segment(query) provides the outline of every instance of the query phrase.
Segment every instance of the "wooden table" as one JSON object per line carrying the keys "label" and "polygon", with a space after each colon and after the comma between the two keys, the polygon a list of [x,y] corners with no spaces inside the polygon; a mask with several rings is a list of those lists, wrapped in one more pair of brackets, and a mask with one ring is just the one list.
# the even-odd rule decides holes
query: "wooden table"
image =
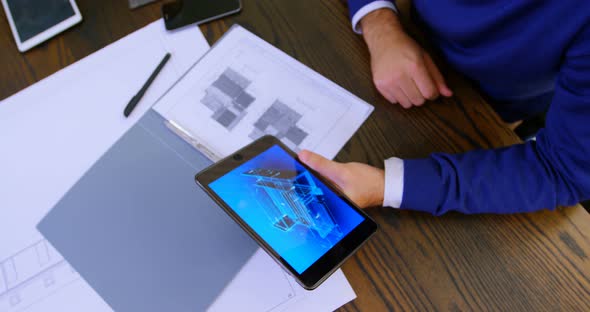
{"label": "wooden table", "polygon": [[[590,311],[590,216],[579,206],[529,214],[499,216],[495,215],[468,216],[452,213],[439,217],[421,213],[383,208],[367,210],[381,226],[381,231],[356,255],[344,265],[344,270],[359,298],[343,307],[343,311],[425,310]],[[443,70],[456,96],[431,103],[422,108],[406,110],[386,102],[372,86],[368,53],[361,37],[352,33],[345,6],[337,0],[245,0],[243,12],[239,15],[201,27],[211,44],[233,23],[239,23],[307,65],[375,106],[376,110],[338,156],[339,161],[359,161],[382,167],[383,159],[394,155],[402,158],[423,157],[434,151],[460,152],[478,148],[491,148],[518,143],[518,138],[508,130],[481,97],[460,77],[444,66]],[[124,0],[108,1],[77,0],[85,20],[81,24],[24,55],[19,53],[12,39],[4,13],[0,13],[0,100],[7,97],[160,17],[160,2],[130,12]]]}

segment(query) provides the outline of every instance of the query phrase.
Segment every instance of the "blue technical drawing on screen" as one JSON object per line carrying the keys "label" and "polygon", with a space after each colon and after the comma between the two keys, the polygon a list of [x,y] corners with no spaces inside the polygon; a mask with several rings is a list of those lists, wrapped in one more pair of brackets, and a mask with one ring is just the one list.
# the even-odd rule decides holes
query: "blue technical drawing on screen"
{"label": "blue technical drawing on screen", "polygon": [[[286,232],[292,230],[299,224],[313,231],[323,239],[332,233],[334,239],[339,240],[343,235],[326,205],[323,192],[315,183],[309,172],[257,168],[246,171],[243,175],[250,176],[256,179],[256,197],[272,225]],[[333,245],[328,241],[328,245]]]}
{"label": "blue technical drawing on screen", "polygon": [[275,145],[249,161],[209,184],[210,188],[223,200],[282,257],[299,273],[303,272],[364,220],[364,218],[295,160],[279,146]]}

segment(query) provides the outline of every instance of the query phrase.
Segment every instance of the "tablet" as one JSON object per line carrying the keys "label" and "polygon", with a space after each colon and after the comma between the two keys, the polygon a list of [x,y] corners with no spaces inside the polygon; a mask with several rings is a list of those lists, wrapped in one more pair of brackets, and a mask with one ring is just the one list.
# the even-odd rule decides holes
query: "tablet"
{"label": "tablet", "polygon": [[196,176],[197,183],[272,257],[306,289],[314,289],[330,276],[350,256],[377,231],[377,224],[359,208],[328,181],[317,174],[298,160],[296,155],[273,136],[265,136],[230,156],[209,167]]}
{"label": "tablet", "polygon": [[82,17],[74,0],[1,0],[11,29],[19,51],[24,52],[37,45],[45,41],[81,21]]}

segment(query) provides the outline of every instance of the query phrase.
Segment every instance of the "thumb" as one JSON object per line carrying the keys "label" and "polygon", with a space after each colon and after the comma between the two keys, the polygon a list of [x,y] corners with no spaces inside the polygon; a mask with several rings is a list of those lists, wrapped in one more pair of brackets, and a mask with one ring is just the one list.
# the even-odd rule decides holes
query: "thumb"
{"label": "thumb", "polygon": [[342,164],[329,160],[320,155],[307,150],[302,150],[298,155],[299,159],[305,164],[322,175],[333,181],[339,181],[338,177],[341,171]]}

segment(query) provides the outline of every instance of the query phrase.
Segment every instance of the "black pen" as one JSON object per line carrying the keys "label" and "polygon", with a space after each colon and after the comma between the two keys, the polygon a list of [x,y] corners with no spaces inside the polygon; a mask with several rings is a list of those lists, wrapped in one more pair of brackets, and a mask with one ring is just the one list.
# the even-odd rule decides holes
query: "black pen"
{"label": "black pen", "polygon": [[127,105],[124,110],[124,117],[128,117],[137,105],[149,87],[155,79],[164,66],[171,57],[170,53],[167,53],[154,71],[142,87],[137,94],[133,96]]}

